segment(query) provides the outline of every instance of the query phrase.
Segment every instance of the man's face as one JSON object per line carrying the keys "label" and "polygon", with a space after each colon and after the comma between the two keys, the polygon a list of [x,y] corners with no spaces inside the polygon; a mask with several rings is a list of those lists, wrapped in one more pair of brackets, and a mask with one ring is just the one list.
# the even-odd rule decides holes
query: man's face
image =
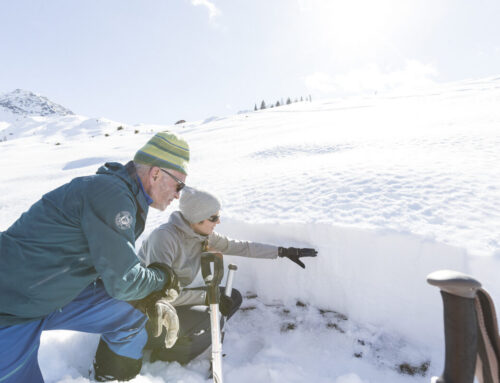
{"label": "man's face", "polygon": [[164,211],[173,200],[174,199],[179,199],[180,195],[180,191],[178,191],[179,183],[175,178],[176,178],[180,181],[184,182],[186,178],[184,174],[175,170],[167,170],[169,174],[157,167],[151,169],[153,180],[149,194],[154,201],[151,205],[151,207]]}

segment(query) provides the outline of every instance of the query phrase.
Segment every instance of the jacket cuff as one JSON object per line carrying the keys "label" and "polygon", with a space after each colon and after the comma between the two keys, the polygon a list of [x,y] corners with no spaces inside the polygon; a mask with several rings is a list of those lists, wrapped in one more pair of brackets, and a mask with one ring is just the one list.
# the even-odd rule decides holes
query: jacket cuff
{"label": "jacket cuff", "polygon": [[171,267],[163,263],[155,262],[147,266],[148,268],[155,269],[162,271],[165,277],[165,281],[164,285],[162,289],[164,291],[171,287],[173,280],[176,279],[175,274],[175,273]]}

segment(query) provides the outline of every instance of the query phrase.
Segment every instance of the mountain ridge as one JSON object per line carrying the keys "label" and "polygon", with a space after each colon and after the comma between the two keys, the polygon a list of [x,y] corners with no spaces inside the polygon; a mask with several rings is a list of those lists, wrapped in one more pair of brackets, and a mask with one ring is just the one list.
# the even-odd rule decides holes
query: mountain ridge
{"label": "mountain ridge", "polygon": [[0,94],[0,108],[1,108],[16,115],[31,116],[46,116],[57,115],[61,116],[74,115],[72,111],[52,101],[45,97],[32,92],[20,89],[15,89],[14,91],[6,93]]}

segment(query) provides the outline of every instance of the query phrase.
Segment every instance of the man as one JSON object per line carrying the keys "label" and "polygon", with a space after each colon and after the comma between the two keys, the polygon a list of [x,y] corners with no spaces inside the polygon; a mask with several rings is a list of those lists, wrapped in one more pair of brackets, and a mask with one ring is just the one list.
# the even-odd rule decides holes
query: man
{"label": "man", "polygon": [[[147,318],[137,307],[151,314],[153,323],[170,331],[170,344],[176,336],[178,324],[175,311],[162,296],[167,289],[178,288],[178,282],[174,272],[167,266],[159,264],[141,266],[134,250],[135,239],[143,232],[149,206],[163,211],[174,198],[178,198],[186,177],[189,158],[189,147],[185,140],[169,132],[159,132],[136,153],[134,160],[125,165],[117,163],[107,163],[98,170],[96,175],[78,178],[46,194],[4,232],[0,233],[0,383],[20,382],[33,383],[44,382],[36,359],[42,330],[65,329],[102,334],[94,362],[95,380],[130,380],[140,371],[142,363],[142,350],[147,340],[145,325]],[[136,300],[134,307],[126,301]]]}

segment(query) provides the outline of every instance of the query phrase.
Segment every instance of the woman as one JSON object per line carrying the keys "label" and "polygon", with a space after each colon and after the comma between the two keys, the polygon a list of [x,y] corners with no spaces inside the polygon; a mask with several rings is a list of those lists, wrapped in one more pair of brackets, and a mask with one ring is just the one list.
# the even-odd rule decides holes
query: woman
{"label": "woman", "polygon": [[[232,240],[214,231],[215,227],[220,221],[221,202],[213,195],[207,192],[193,188],[185,187],[181,195],[179,206],[180,210],[171,214],[168,222],[156,228],[143,243],[139,253],[139,258],[146,265],[158,262],[166,264],[174,270],[183,288],[190,285],[201,270],[201,253],[208,251],[220,252],[224,254],[257,258],[274,259],[278,257],[287,257],[305,269],[304,264],[298,259],[301,257],[316,256],[316,251],[312,249],[285,248],[255,242]],[[176,307],[180,324],[179,339],[171,349],[165,349],[163,339],[151,337],[147,347],[153,349],[151,360],[174,360],[186,363],[211,346],[210,333],[210,321],[206,310],[200,310],[199,305],[206,305],[206,292],[204,287],[183,289],[181,294],[174,303]],[[242,297],[238,290],[232,289],[232,296],[228,297],[221,293],[220,311],[228,320],[241,305]]]}

